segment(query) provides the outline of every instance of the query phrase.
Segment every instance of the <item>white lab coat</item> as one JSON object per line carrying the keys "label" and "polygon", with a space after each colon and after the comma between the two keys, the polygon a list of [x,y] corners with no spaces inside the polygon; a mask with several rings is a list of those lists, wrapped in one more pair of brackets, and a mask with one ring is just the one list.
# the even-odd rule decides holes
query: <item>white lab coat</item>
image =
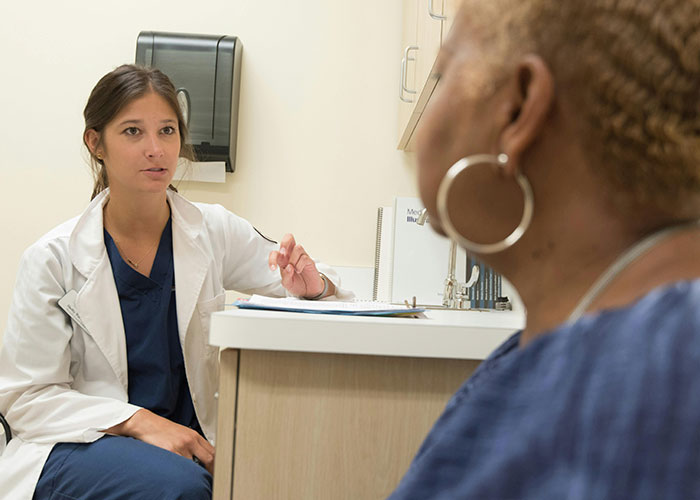
{"label": "white lab coat", "polygon": [[[83,214],[57,227],[31,246],[22,257],[0,358],[0,409],[12,427],[13,438],[0,457],[0,499],[30,500],[46,459],[54,444],[60,442],[92,442],[104,435],[99,430],[109,428],[129,418],[139,408],[128,403],[128,388],[126,342],[120,307],[110,262],[104,246],[102,209],[108,197],[108,190],[94,199]],[[204,434],[213,443],[215,439],[218,377],[218,348],[207,345],[210,313],[224,309],[225,289],[276,296],[286,295],[277,272],[270,271],[267,264],[268,254],[276,246],[261,237],[248,222],[217,205],[193,204],[174,192],[167,191],[171,209],[174,266],[178,325],[187,376],[196,413]],[[77,291],[76,307],[86,332],[56,304],[70,289]],[[339,287],[337,276],[324,265],[320,269]],[[353,295],[338,288],[338,298],[347,298]]]}

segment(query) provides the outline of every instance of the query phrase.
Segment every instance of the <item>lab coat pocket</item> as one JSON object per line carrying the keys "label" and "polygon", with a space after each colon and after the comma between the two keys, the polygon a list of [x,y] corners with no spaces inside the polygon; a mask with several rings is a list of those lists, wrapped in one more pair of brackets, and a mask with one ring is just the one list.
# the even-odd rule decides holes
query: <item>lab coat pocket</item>
{"label": "lab coat pocket", "polygon": [[225,300],[226,295],[224,290],[220,294],[213,298],[202,301],[197,304],[197,307],[202,334],[203,332],[202,338],[205,339],[206,345],[206,351],[208,356],[218,355],[218,347],[215,347],[208,345],[209,333],[211,318],[211,314],[215,312],[224,310]]}

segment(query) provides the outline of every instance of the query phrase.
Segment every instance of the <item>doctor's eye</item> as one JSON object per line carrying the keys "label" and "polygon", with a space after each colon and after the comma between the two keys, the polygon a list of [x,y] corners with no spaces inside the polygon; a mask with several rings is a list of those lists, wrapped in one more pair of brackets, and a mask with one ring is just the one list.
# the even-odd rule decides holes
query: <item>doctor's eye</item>
{"label": "doctor's eye", "polygon": [[139,129],[136,127],[128,127],[122,132],[125,134],[130,136],[134,136],[138,134],[139,133]]}
{"label": "doctor's eye", "polygon": [[163,128],[162,131],[165,135],[171,135],[175,133],[176,131],[177,130],[173,127],[171,126],[167,126]]}

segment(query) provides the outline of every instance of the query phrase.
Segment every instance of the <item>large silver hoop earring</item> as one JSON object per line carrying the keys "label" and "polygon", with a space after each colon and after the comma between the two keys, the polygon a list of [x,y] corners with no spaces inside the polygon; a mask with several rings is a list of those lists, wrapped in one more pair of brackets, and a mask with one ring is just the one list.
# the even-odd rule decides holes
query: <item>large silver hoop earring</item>
{"label": "large silver hoop earring", "polygon": [[508,156],[504,154],[494,155],[488,154],[480,154],[466,157],[459,160],[450,168],[440,183],[437,198],[437,208],[441,224],[447,235],[467,250],[477,254],[490,254],[502,251],[509,248],[519,240],[528,228],[532,218],[534,207],[534,195],[529,181],[519,170],[515,172],[515,177],[524,195],[524,208],[520,223],[506,238],[496,243],[482,244],[471,241],[460,234],[453,225],[449,215],[448,204],[449,191],[456,177],[470,167],[479,164],[495,164],[502,168],[508,163]]}

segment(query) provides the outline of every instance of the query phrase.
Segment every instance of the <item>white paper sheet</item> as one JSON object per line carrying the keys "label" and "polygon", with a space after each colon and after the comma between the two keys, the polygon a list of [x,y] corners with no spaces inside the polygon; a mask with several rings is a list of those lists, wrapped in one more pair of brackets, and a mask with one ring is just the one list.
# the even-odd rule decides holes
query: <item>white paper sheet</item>
{"label": "white paper sheet", "polygon": [[286,311],[360,315],[365,314],[376,315],[416,314],[425,310],[421,308],[409,308],[404,306],[371,301],[313,301],[291,298],[274,298],[257,295],[253,295],[246,301],[238,301],[234,304],[241,308],[269,309]]}

